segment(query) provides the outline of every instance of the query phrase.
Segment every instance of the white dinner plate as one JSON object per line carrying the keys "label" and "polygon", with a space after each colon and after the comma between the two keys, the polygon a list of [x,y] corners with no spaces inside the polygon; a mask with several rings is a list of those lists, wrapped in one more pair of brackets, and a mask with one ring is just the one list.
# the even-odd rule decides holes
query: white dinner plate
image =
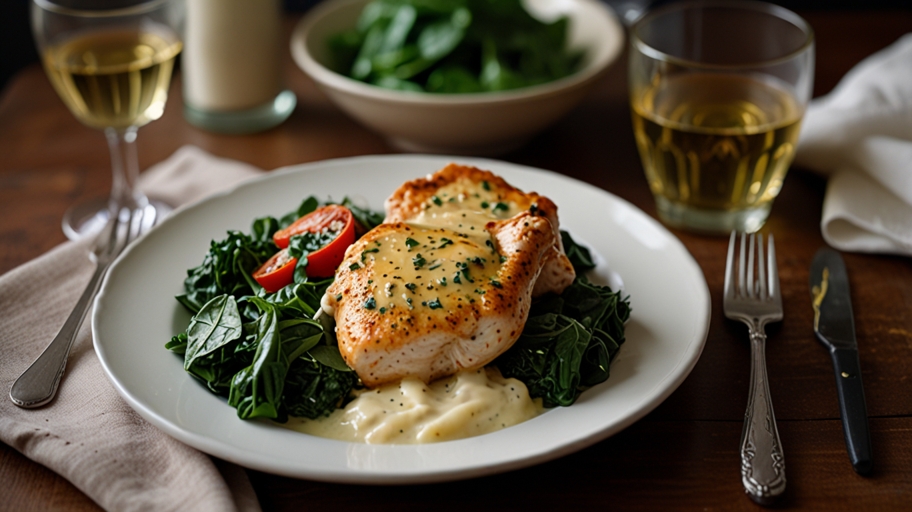
{"label": "white dinner plate", "polygon": [[[233,190],[177,211],[126,251],[111,268],[96,300],[92,322],[96,350],[106,373],[122,397],[145,419],[175,438],[202,451],[246,467],[282,475],[326,481],[368,483],[411,483],[444,481],[489,474],[527,466],[568,454],[615,434],[650,412],[677,388],[696,364],[705,342],[710,318],[710,296],[700,268],[680,242],[657,222],[627,202],[604,191],[555,173],[493,160],[406,155],[361,157],[326,161],[282,169],[243,184]],[[402,182],[431,173],[453,160],[491,170],[521,189],[547,194],[559,207],[561,226],[598,255],[599,264],[590,277],[595,281],[612,282],[611,275],[619,275],[633,307],[626,339],[606,382],[584,392],[574,406],[549,410],[530,421],[487,435],[427,445],[371,445],[328,440],[285,429],[269,421],[242,421],[234,410],[183,371],[181,359],[164,348],[164,344],[188,325],[189,315],[173,297],[181,293],[186,270],[200,264],[212,239],[222,239],[228,229],[249,231],[252,219],[268,214],[278,216],[294,209],[308,195],[341,200],[345,195],[365,198],[372,208],[381,209],[385,198]]]}

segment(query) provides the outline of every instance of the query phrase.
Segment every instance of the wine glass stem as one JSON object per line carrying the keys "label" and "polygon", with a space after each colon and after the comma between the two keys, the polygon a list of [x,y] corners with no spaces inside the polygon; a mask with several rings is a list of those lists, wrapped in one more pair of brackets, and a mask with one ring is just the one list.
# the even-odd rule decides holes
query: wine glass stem
{"label": "wine glass stem", "polygon": [[124,207],[135,209],[144,208],[148,203],[148,199],[137,187],[139,172],[139,167],[136,146],[137,127],[129,127],[125,129],[106,128],[105,133],[108,143],[111,156],[112,168],[112,186],[109,207],[112,212]]}

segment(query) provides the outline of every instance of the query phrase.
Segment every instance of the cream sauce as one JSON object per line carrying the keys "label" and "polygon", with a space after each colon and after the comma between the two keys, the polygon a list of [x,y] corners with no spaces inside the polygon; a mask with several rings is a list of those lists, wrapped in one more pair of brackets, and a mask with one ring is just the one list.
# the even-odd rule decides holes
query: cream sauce
{"label": "cream sauce", "polygon": [[501,259],[489,237],[482,243],[478,237],[466,237],[448,229],[412,227],[407,231],[394,232],[376,240],[362,255],[362,263],[371,262],[369,283],[374,301],[374,307],[384,314],[388,311],[394,314],[402,314],[420,307],[422,311],[438,310],[442,314],[458,307],[460,303],[479,301],[491,288],[500,286],[497,275],[501,265]]}
{"label": "cream sauce", "polygon": [[466,179],[460,179],[438,189],[437,193],[426,201],[420,213],[405,222],[415,226],[444,227],[471,236],[486,236],[485,225],[491,221],[508,219],[516,215],[521,210],[515,202],[505,200],[503,196],[485,182],[476,182]]}
{"label": "cream sauce", "polygon": [[382,313],[411,311],[420,306],[438,311],[441,315],[465,302],[483,301],[483,297],[491,288],[500,286],[497,275],[503,261],[486,227],[488,222],[510,218],[520,211],[515,203],[503,200],[503,196],[492,189],[487,183],[462,179],[441,187],[435,195],[426,200],[420,213],[406,221],[410,228],[408,233],[393,233],[375,241],[361,256],[362,262],[373,261],[370,283],[375,305]]}
{"label": "cream sauce", "polygon": [[540,399],[531,400],[526,387],[520,380],[503,378],[495,367],[467,371],[427,384],[413,378],[374,389],[357,392],[357,397],[344,408],[335,410],[330,416],[312,420],[291,417],[285,427],[320,437],[372,444],[411,444],[437,442],[465,438],[492,432],[520,423],[536,416],[543,411]]}

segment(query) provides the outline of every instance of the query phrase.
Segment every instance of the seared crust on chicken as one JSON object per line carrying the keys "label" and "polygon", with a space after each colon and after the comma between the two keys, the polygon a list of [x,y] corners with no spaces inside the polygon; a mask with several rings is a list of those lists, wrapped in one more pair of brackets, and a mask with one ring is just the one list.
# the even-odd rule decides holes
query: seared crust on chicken
{"label": "seared crust on chicken", "polygon": [[487,183],[488,190],[501,195],[502,199],[515,202],[520,209],[526,210],[536,203],[540,212],[557,227],[557,207],[551,200],[534,192],[526,193],[512,186],[499,176],[489,171],[453,163],[451,163],[438,171],[423,178],[415,179],[404,183],[384,202],[387,215],[386,222],[406,221],[420,213],[429,199],[445,186],[461,180],[466,180],[475,184]]}
{"label": "seared crust on chicken", "polygon": [[341,355],[366,386],[373,387],[414,376],[427,382],[467,369],[482,367],[507,350],[519,338],[528,316],[532,298],[550,292],[559,293],[575,279],[574,270],[562,247],[556,205],[547,197],[520,191],[495,174],[472,167],[451,164],[431,176],[403,183],[386,202],[387,219],[350,246],[324,299],[324,309],[335,316],[337,338]]}
{"label": "seared crust on chicken", "polygon": [[420,218],[439,196],[442,190],[450,189],[452,193],[473,194],[483,190],[485,195],[510,206],[507,211],[511,215],[527,209],[544,217],[551,223],[552,241],[550,249],[546,252],[543,263],[544,267],[533,288],[532,295],[536,297],[549,293],[559,293],[574,281],[575,272],[563,249],[556,205],[549,199],[534,192],[524,192],[512,186],[500,177],[490,172],[473,167],[452,163],[435,173],[426,177],[409,181],[400,186],[385,202],[386,216],[385,222],[413,222]]}
{"label": "seared crust on chicken", "polygon": [[481,234],[465,235],[446,228],[417,226],[397,221],[380,225],[350,246],[325,299],[327,309],[332,309],[336,320],[336,333],[341,353],[347,364],[356,371],[364,384],[371,387],[413,376],[428,382],[461,370],[480,367],[490,362],[512,345],[521,333],[529,312],[533,287],[539,276],[545,256],[554,246],[554,228],[546,216],[524,211],[508,219],[489,222]]}

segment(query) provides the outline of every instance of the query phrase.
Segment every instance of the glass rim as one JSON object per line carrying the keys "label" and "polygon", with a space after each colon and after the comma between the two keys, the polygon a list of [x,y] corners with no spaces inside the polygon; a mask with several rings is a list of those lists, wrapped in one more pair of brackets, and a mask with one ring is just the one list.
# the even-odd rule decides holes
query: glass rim
{"label": "glass rim", "polygon": [[[795,12],[782,6],[762,1],[748,0],[688,0],[673,3],[646,13],[635,21],[630,30],[631,45],[647,56],[657,60],[693,68],[728,70],[744,69],[776,65],[796,58],[814,46],[815,34],[809,23]],[[645,42],[639,35],[640,28],[657,17],[671,13],[689,10],[696,7],[719,7],[731,10],[745,10],[768,14],[792,24],[806,36],[803,43],[794,50],[776,58],[735,64],[712,64],[675,56],[657,49]]]}
{"label": "glass rim", "polygon": [[150,12],[158,8],[164,4],[170,3],[174,0],[151,0],[139,3],[129,6],[110,9],[78,9],[64,6],[59,4],[52,0],[32,0],[34,5],[49,12],[76,17],[93,18],[110,18],[136,15]]}

